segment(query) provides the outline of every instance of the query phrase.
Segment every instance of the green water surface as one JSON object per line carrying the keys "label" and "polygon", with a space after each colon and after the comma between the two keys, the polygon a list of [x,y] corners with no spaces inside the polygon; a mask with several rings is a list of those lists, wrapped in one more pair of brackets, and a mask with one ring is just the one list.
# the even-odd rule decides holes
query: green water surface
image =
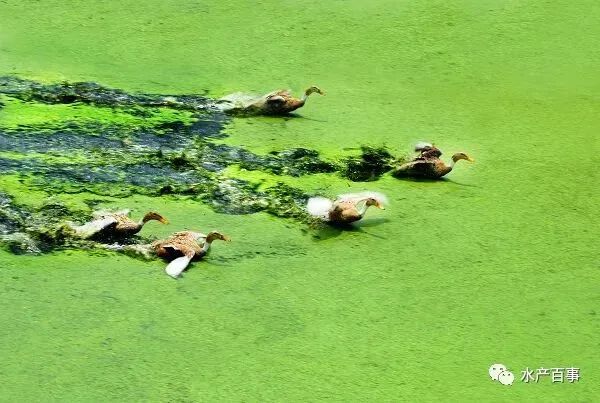
{"label": "green water surface", "polygon": [[[146,262],[119,255],[72,250],[37,256],[17,256],[0,251],[0,401],[592,401],[600,396],[600,311],[598,241],[598,175],[600,83],[597,72],[600,7],[595,1],[391,1],[222,1],[164,0],[105,2],[0,1],[0,75],[12,74],[42,81],[92,81],[129,91],[222,95],[237,91],[264,93],[283,86],[299,91],[313,83],[327,91],[326,97],[312,96],[297,118],[238,118],[229,123],[224,141],[260,153],[295,147],[315,148],[330,159],[344,156],[363,144],[386,145],[397,153],[407,152],[416,140],[432,140],[449,155],[456,151],[467,151],[478,162],[460,165],[442,182],[401,181],[387,176],[373,183],[353,183],[332,175],[284,179],[308,192],[330,194],[367,189],[387,193],[391,202],[387,211],[374,211],[352,232],[329,231],[318,238],[302,224],[264,214],[223,215],[198,202],[172,196],[107,198],[103,208],[131,208],[135,217],[155,208],[171,220],[170,226],[149,223],[145,236],[165,236],[178,229],[220,230],[233,238],[231,244],[215,243],[207,260],[195,263],[182,280],[173,281],[163,273],[164,262]],[[521,383],[520,373],[525,367],[581,367],[581,381],[571,384]],[[24,203],[39,204],[47,195],[1,175],[0,188]],[[515,384],[507,388],[488,379],[487,368],[499,361],[515,372]],[[31,110],[30,120],[54,122],[74,110],[60,105]],[[71,204],[81,203],[90,194],[62,195]],[[19,116],[2,114],[2,125],[19,124]],[[130,118],[104,112],[97,118],[122,121]],[[236,176],[259,180],[256,173],[232,172]],[[85,107],[77,106],[86,119],[95,118]]]}

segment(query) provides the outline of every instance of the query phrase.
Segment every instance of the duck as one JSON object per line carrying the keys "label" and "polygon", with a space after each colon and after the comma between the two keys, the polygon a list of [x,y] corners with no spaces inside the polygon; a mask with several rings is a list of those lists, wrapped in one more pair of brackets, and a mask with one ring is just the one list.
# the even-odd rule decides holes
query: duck
{"label": "duck", "polygon": [[431,144],[425,143],[418,143],[414,150],[420,154],[411,161],[403,164],[397,167],[392,171],[392,175],[399,178],[403,177],[407,177],[431,179],[438,179],[446,175],[453,170],[456,163],[461,160],[465,160],[469,162],[474,162],[474,160],[463,152],[456,153],[452,156],[450,165],[440,159],[442,152],[436,147]]}
{"label": "duck", "polygon": [[258,115],[280,116],[285,115],[300,108],[305,105],[306,101],[311,94],[316,93],[322,95],[326,94],[318,87],[313,85],[305,90],[301,98],[294,97],[291,93],[291,90],[277,90],[269,93],[257,98],[252,96],[236,93],[220,99],[217,103],[218,108],[228,113],[235,114]]}
{"label": "duck", "polygon": [[375,192],[360,192],[362,193],[343,194],[338,196],[333,200],[323,197],[318,196],[309,198],[307,204],[307,210],[310,215],[323,221],[335,224],[349,224],[361,220],[364,216],[369,207],[373,206],[380,209],[385,210],[385,204],[387,204],[387,198],[383,194]]}
{"label": "duck", "polygon": [[230,241],[229,237],[217,231],[211,231],[206,235],[202,233],[191,231],[182,231],[174,233],[169,237],[163,240],[156,241],[151,244],[151,248],[156,256],[163,258],[170,262],[164,270],[168,275],[177,279],[188,266],[192,260],[201,258],[205,256],[210,248],[214,240]]}
{"label": "duck", "polygon": [[91,221],[80,226],[70,225],[76,236],[80,238],[87,239],[127,238],[140,232],[146,223],[153,220],[158,221],[163,224],[168,224],[168,220],[158,213],[152,211],[145,214],[141,220],[136,222],[129,217],[130,210],[124,210],[115,212],[108,212],[102,211],[93,213],[94,219]]}

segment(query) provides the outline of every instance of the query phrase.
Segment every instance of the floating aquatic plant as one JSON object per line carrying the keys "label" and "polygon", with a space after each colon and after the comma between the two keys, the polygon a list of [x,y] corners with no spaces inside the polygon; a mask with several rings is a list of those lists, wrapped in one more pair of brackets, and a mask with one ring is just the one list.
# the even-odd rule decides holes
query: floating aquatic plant
{"label": "floating aquatic plant", "polygon": [[391,154],[387,148],[383,147],[379,147],[361,146],[361,155],[356,157],[350,157],[345,160],[345,165],[341,172],[341,175],[353,181],[373,181],[378,179],[385,173],[391,170],[398,159]]}
{"label": "floating aquatic plant", "polygon": [[[53,194],[84,193],[101,196],[122,197],[138,194],[153,196],[168,195],[192,197],[219,212],[231,214],[248,214],[262,211],[281,217],[310,222],[304,207],[309,196],[296,187],[279,183],[266,187],[224,174],[228,167],[235,166],[245,170],[295,177],[319,173],[338,174],[353,181],[375,180],[391,169],[394,158],[386,148],[362,147],[362,155],[341,161],[329,161],[322,159],[316,150],[302,148],[274,151],[262,156],[240,146],[225,145],[215,141],[226,136],[223,130],[230,117],[211,106],[215,101],[203,96],[181,95],[132,94],[93,83],[71,83],[45,84],[13,77],[0,77],[0,93],[4,102],[11,106],[1,112],[21,113],[18,119],[10,118],[11,124],[0,124],[0,174],[18,175],[29,187]],[[74,212],[58,204],[50,204],[39,210],[31,211],[3,199],[0,215],[0,231],[4,245],[16,253],[37,253],[70,244],[69,235],[61,225],[92,212]],[[52,122],[43,123],[45,114],[53,115]],[[38,113],[34,119],[27,119],[28,113]]]}

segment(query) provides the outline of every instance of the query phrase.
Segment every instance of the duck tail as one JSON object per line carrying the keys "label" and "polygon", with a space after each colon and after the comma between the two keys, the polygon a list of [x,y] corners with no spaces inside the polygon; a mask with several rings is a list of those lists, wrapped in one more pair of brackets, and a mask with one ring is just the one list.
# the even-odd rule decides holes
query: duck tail
{"label": "duck tail", "polygon": [[165,272],[170,276],[174,278],[178,278],[182,272],[186,269],[190,262],[191,262],[192,258],[188,256],[184,256],[177,258],[170,262],[166,267]]}
{"label": "duck tail", "polygon": [[329,212],[333,206],[333,202],[327,198],[321,197],[313,197],[308,200],[307,205],[307,210],[310,215],[318,218],[325,219],[329,219]]}

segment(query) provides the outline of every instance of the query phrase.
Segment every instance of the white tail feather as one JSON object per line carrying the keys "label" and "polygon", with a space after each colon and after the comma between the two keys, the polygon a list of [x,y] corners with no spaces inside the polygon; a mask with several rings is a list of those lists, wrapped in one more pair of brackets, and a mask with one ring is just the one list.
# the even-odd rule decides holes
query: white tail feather
{"label": "white tail feather", "polygon": [[183,256],[178,258],[177,258],[170,262],[166,267],[165,271],[170,277],[176,278],[184,271],[191,261],[191,258],[187,256]]}
{"label": "white tail feather", "polygon": [[333,206],[333,202],[327,198],[321,197],[313,197],[308,200],[307,206],[307,210],[309,214],[315,217],[327,220],[329,217],[329,212]]}

